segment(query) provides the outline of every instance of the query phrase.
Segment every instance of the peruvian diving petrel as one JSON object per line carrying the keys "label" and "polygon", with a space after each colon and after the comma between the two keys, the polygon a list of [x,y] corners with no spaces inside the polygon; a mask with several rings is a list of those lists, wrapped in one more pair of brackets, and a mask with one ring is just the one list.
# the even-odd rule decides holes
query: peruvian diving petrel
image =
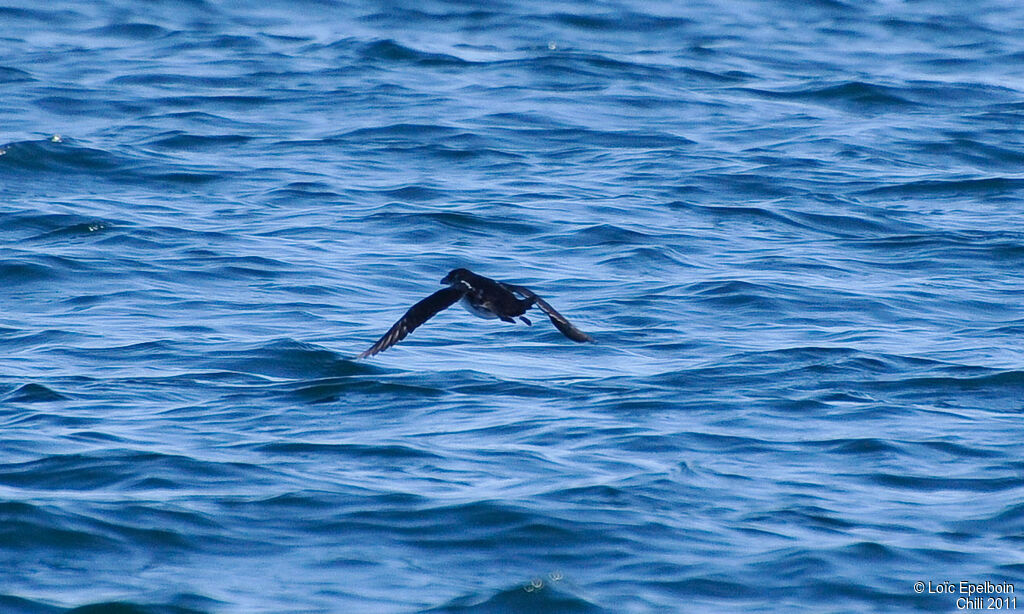
{"label": "peruvian diving petrel", "polygon": [[546,302],[527,288],[497,281],[475,274],[463,267],[450,271],[440,282],[449,286],[414,304],[372,347],[360,354],[358,358],[373,356],[393,346],[430,318],[460,300],[465,308],[478,317],[491,319],[497,318],[514,324],[516,316],[527,325],[532,325],[531,321],[522,314],[535,305],[547,314],[554,326],[568,338],[577,342],[594,341],[591,337],[578,329]]}

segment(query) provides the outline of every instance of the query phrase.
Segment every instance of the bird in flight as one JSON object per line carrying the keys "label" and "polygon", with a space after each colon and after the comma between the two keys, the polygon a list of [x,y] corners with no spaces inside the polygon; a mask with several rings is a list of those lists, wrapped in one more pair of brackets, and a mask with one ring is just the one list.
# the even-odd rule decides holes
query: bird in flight
{"label": "bird in flight", "polygon": [[412,306],[374,345],[360,354],[357,358],[366,358],[384,351],[397,343],[436,314],[461,300],[463,306],[471,313],[479,317],[489,319],[497,318],[514,324],[516,316],[527,325],[533,325],[523,314],[533,306],[540,308],[547,315],[554,326],[568,338],[577,342],[594,342],[591,337],[578,329],[544,300],[525,287],[499,282],[472,272],[464,268],[451,270],[440,282],[448,287],[436,292]]}

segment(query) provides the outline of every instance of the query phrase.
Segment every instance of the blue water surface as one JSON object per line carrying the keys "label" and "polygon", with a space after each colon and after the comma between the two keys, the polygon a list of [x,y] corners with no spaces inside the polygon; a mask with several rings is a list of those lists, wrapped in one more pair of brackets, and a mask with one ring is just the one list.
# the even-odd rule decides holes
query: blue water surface
{"label": "blue water surface", "polygon": [[[943,582],[991,582],[1007,598],[1024,589],[1024,5],[1014,0],[816,0],[373,2],[210,0],[13,1],[0,6],[0,609],[19,614],[373,613],[956,612],[964,595],[933,590]],[[537,313],[532,327],[476,319],[459,309],[447,310],[379,357],[355,361],[411,304],[435,291],[448,269],[461,267],[534,289],[598,342],[573,344]]]}

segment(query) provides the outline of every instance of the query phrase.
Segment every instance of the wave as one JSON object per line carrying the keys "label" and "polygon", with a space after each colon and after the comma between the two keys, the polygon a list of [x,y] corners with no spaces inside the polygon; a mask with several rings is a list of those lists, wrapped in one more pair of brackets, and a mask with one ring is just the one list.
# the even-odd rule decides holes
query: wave
{"label": "wave", "polygon": [[745,87],[739,87],[735,90],[756,95],[768,99],[799,101],[848,107],[865,110],[888,111],[892,112],[907,111],[919,106],[919,104],[906,96],[907,92],[905,88],[881,85],[858,81],[848,81],[830,85],[806,87],[792,90],[770,90]]}
{"label": "wave", "polygon": [[944,180],[917,180],[863,190],[862,194],[869,195],[901,196],[914,197],[933,195],[938,196],[958,195],[969,196],[1005,194],[1012,194],[1024,189],[1024,179],[1004,177],[993,177],[989,178]]}
{"label": "wave", "polygon": [[621,32],[638,32],[643,33],[692,28],[698,25],[696,21],[688,18],[653,15],[634,11],[624,10],[602,14],[564,13],[555,13],[534,17],[535,20],[551,21],[574,29]]}
{"label": "wave", "polygon": [[15,68],[3,66],[0,66],[0,83],[8,83],[32,81],[35,80],[29,72]]}
{"label": "wave", "polygon": [[401,62],[409,62],[429,66],[446,66],[457,67],[470,63],[451,54],[425,52],[398,43],[392,40],[378,40],[363,45],[359,51],[362,58],[368,61]]}
{"label": "wave", "polygon": [[500,612],[528,612],[542,614],[604,614],[612,611],[587,600],[571,589],[560,587],[561,577],[557,572],[549,574],[528,580],[523,585],[505,589],[494,593],[476,593],[458,597],[443,605],[432,608],[421,610],[421,614],[488,614]]}
{"label": "wave", "polygon": [[336,353],[313,344],[298,342],[291,339],[279,339],[245,349],[218,350],[207,353],[200,364],[207,368],[241,372],[267,376],[309,379],[328,377],[342,377],[368,373],[369,367],[341,357]]}
{"label": "wave", "polygon": [[876,473],[866,477],[871,481],[886,487],[913,491],[926,492],[946,491],[994,493],[1013,490],[1019,490],[1024,484],[1024,479],[1013,477],[972,478],[966,477],[960,478],[950,477],[918,476],[907,474]]}
{"label": "wave", "polygon": [[209,602],[214,610],[200,609],[173,604],[148,604],[131,601],[106,601],[81,606],[63,611],[63,614],[204,614],[215,610],[218,605],[216,601],[200,597],[198,601]]}
{"label": "wave", "polygon": [[92,36],[125,38],[149,41],[171,35],[172,31],[155,24],[138,22],[128,22],[126,23],[118,23],[86,30],[84,34]]}
{"label": "wave", "polygon": [[403,460],[424,459],[439,459],[444,458],[437,454],[405,445],[372,445],[348,443],[327,443],[297,442],[291,441],[262,444],[255,447],[255,451],[272,455],[289,456],[306,456],[311,458],[336,455],[355,458],[374,458],[385,459],[391,462],[399,462]]}
{"label": "wave", "polygon": [[266,471],[256,465],[240,462],[223,462],[197,459],[190,456],[131,450],[107,450],[101,453],[49,455],[38,460],[6,464],[0,471],[0,484],[25,488],[46,490],[50,489],[86,491],[159,488],[164,489],[188,488],[191,481],[198,478],[209,481],[225,480]]}
{"label": "wave", "polygon": [[1,396],[4,401],[11,403],[45,403],[66,400],[67,397],[56,391],[46,386],[40,384],[30,383],[25,384],[10,392]]}
{"label": "wave", "polygon": [[38,181],[41,173],[65,178],[69,176],[84,176],[92,180],[98,179],[116,183],[138,184],[156,182],[183,185],[200,185],[224,178],[228,171],[214,171],[191,169],[186,165],[173,165],[136,151],[125,153],[85,146],[63,137],[56,136],[46,140],[13,142],[0,147],[0,176]]}
{"label": "wave", "polygon": [[207,150],[220,151],[253,141],[253,137],[236,134],[204,135],[193,134],[178,130],[161,133],[153,136],[144,143],[149,146],[189,152]]}
{"label": "wave", "polygon": [[72,143],[63,138],[58,139],[53,138],[44,140],[12,142],[0,147],[0,169],[17,169],[33,171],[80,172],[104,172],[123,167],[127,162],[126,158],[101,149],[93,148]]}

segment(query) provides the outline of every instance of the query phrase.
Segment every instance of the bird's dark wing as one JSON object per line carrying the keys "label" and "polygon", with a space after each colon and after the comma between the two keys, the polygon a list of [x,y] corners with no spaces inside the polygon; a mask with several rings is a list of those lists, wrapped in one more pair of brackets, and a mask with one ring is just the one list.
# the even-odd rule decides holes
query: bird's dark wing
{"label": "bird's dark wing", "polygon": [[577,342],[594,342],[593,338],[578,329],[548,303],[527,288],[509,284],[502,284],[509,290],[519,294],[525,298],[529,299],[533,299],[535,305],[547,314],[550,320],[555,327],[568,338]]}
{"label": "bird's dark wing", "polygon": [[419,326],[441,311],[449,307],[459,300],[466,293],[464,288],[452,286],[438,291],[412,306],[372,347],[358,355],[358,358],[365,358],[379,353],[398,343]]}

